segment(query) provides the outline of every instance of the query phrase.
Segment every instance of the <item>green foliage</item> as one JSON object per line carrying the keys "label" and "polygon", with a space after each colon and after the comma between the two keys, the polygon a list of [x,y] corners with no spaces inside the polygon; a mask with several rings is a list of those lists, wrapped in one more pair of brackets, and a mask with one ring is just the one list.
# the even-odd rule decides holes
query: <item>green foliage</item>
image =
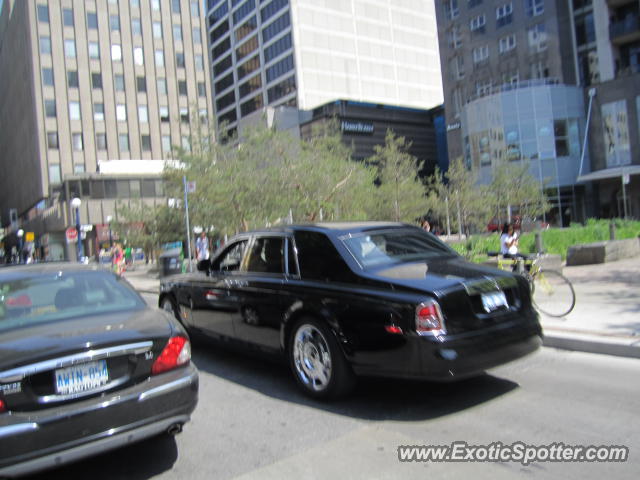
{"label": "green foliage", "polygon": [[530,166],[528,162],[520,162],[516,163],[508,162],[495,166],[492,172],[493,177],[489,189],[494,218],[509,218],[508,209],[524,217],[534,218],[549,210],[549,205],[544,194],[539,181],[529,173]]}

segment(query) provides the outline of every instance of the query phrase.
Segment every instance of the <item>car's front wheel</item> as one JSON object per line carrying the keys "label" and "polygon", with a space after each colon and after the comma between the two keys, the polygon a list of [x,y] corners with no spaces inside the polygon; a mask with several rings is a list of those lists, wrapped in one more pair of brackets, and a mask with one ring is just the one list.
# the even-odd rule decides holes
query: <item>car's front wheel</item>
{"label": "car's front wheel", "polygon": [[303,318],[295,325],[291,332],[288,351],[291,367],[297,382],[308,395],[317,398],[335,398],[343,395],[350,391],[354,384],[354,375],[335,338],[327,326],[321,322],[311,318]]}
{"label": "car's front wheel", "polygon": [[167,296],[165,296],[160,303],[161,309],[172,314],[176,319],[180,321],[181,320],[178,314],[177,310],[173,301],[171,297]]}

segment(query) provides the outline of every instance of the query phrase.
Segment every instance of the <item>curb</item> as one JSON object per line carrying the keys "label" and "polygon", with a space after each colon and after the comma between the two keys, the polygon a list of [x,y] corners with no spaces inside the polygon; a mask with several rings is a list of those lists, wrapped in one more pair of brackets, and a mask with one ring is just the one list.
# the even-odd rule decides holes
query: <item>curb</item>
{"label": "curb", "polygon": [[640,358],[640,338],[634,337],[619,337],[609,339],[605,337],[598,337],[586,335],[569,335],[555,332],[550,334],[545,333],[543,339],[543,346],[548,347],[566,350],[609,355],[631,358]]}

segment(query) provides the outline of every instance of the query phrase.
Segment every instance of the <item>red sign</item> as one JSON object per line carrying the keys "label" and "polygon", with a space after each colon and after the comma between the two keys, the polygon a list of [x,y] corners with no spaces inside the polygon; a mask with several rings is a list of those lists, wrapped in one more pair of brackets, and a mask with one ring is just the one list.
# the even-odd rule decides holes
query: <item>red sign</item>
{"label": "red sign", "polygon": [[77,231],[75,227],[70,227],[66,229],[66,239],[68,243],[75,243],[77,240]]}

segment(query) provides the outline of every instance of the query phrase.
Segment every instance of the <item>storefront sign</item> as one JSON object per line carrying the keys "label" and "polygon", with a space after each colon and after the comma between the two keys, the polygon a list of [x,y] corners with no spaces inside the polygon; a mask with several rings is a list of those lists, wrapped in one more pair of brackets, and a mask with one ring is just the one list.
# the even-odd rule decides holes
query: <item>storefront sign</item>
{"label": "storefront sign", "polygon": [[371,123],[367,123],[356,121],[343,120],[341,123],[341,128],[342,132],[351,133],[355,133],[370,134],[374,133],[374,125]]}

